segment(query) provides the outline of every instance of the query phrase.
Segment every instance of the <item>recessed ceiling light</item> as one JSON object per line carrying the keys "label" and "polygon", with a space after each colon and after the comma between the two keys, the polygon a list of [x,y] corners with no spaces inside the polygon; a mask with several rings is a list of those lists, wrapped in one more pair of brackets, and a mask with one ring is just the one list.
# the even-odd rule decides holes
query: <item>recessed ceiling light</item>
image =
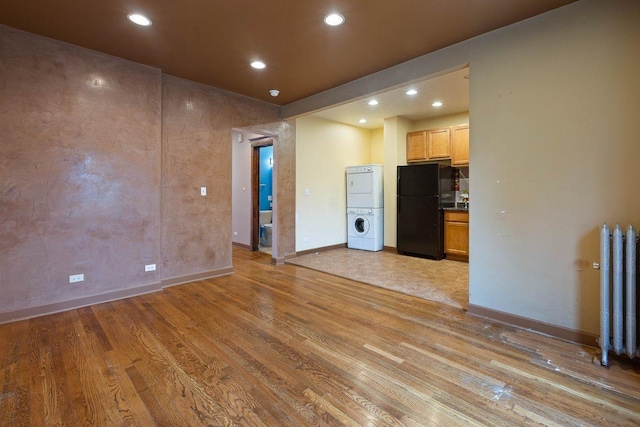
{"label": "recessed ceiling light", "polygon": [[432,103],[432,106],[435,107],[440,107],[444,104],[443,103],[439,101],[436,101]]}
{"label": "recessed ceiling light", "polygon": [[343,15],[337,13],[334,13],[327,15],[324,17],[324,21],[327,25],[332,26],[338,26],[344,23],[345,19]]}
{"label": "recessed ceiling light", "polygon": [[250,64],[253,68],[258,69],[262,69],[266,68],[266,64],[264,62],[260,61],[255,61]]}
{"label": "recessed ceiling light", "polygon": [[132,13],[127,16],[130,21],[138,25],[145,26],[149,26],[153,23],[150,19],[143,15],[135,13]]}
{"label": "recessed ceiling light", "polygon": [[360,119],[359,122],[359,123],[363,124],[367,122],[367,120],[363,118],[364,119]]}
{"label": "recessed ceiling light", "polygon": [[411,89],[407,91],[406,94],[412,96],[417,94],[418,93],[417,90],[413,89]]}
{"label": "recessed ceiling light", "polygon": [[380,103],[376,100],[372,100],[368,102],[368,105],[373,106],[377,105]]}

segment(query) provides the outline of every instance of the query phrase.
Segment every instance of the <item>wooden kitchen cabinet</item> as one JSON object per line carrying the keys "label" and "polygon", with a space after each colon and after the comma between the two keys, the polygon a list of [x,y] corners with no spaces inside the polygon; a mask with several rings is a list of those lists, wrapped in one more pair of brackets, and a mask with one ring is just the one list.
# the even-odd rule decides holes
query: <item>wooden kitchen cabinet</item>
{"label": "wooden kitchen cabinet", "polygon": [[448,126],[447,128],[433,129],[427,130],[427,156],[428,160],[446,159],[451,157],[450,150],[451,130]]}
{"label": "wooden kitchen cabinet", "polygon": [[407,162],[416,162],[423,161],[427,160],[427,131],[423,130],[424,131],[419,131],[407,133],[407,142],[406,140],[407,148]]}
{"label": "wooden kitchen cabinet", "polygon": [[448,258],[468,261],[469,251],[469,227],[468,212],[452,211],[445,211],[444,236],[444,251]]}
{"label": "wooden kitchen cabinet", "polygon": [[455,167],[469,166],[469,124],[451,127],[451,165]]}

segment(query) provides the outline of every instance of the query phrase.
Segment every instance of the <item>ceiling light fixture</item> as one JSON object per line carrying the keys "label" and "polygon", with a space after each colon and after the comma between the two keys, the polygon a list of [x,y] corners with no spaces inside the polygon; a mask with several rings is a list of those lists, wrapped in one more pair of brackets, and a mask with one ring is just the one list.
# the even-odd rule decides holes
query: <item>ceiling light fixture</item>
{"label": "ceiling light fixture", "polygon": [[407,91],[406,94],[410,96],[416,95],[418,93],[417,90],[413,89],[411,89]]}
{"label": "ceiling light fixture", "polygon": [[131,13],[127,15],[127,16],[130,21],[138,25],[143,26],[150,26],[152,23],[152,21],[144,15],[135,13]]}
{"label": "ceiling light fixture", "polygon": [[359,123],[363,124],[367,122],[367,120],[363,118],[364,119],[360,119],[359,122]]}
{"label": "ceiling light fixture", "polygon": [[252,67],[256,69],[262,69],[266,68],[266,64],[264,62],[260,61],[255,61],[250,64],[251,66]]}
{"label": "ceiling light fixture", "polygon": [[436,101],[432,103],[432,106],[435,107],[440,107],[444,104],[440,101]]}
{"label": "ceiling light fixture", "polygon": [[269,91],[270,95],[273,97],[277,97],[279,94],[279,90],[273,89]]}
{"label": "ceiling light fixture", "polygon": [[324,17],[324,21],[326,25],[333,26],[338,26],[344,23],[345,19],[346,18],[342,15],[337,13],[334,13],[327,15]]}
{"label": "ceiling light fixture", "polygon": [[380,103],[376,100],[372,100],[368,102],[368,105],[373,106],[375,106],[379,104]]}

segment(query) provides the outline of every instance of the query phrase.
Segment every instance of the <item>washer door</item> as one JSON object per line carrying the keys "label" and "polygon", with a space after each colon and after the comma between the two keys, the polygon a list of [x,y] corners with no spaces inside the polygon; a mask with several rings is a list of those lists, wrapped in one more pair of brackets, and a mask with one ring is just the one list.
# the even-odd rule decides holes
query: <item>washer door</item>
{"label": "washer door", "polygon": [[354,218],[352,223],[352,227],[356,235],[361,236],[365,236],[369,231],[370,227],[370,223],[368,219],[364,216],[359,215]]}

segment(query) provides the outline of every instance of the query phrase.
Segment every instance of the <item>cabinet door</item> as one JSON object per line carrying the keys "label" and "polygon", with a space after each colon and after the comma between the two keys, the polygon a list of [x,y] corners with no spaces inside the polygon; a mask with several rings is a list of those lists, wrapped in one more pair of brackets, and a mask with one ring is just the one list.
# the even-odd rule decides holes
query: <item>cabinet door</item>
{"label": "cabinet door", "polygon": [[427,130],[427,153],[429,159],[442,159],[450,157],[450,128],[444,128],[440,129]]}
{"label": "cabinet door", "polygon": [[469,165],[469,124],[457,126],[451,128],[451,166],[465,166]]}
{"label": "cabinet door", "polygon": [[427,159],[427,142],[426,131],[419,131],[407,133],[407,162],[423,161]]}
{"label": "cabinet door", "polygon": [[445,221],[445,253],[450,254],[463,255],[468,256],[469,252],[468,223],[460,222],[453,222]]}

